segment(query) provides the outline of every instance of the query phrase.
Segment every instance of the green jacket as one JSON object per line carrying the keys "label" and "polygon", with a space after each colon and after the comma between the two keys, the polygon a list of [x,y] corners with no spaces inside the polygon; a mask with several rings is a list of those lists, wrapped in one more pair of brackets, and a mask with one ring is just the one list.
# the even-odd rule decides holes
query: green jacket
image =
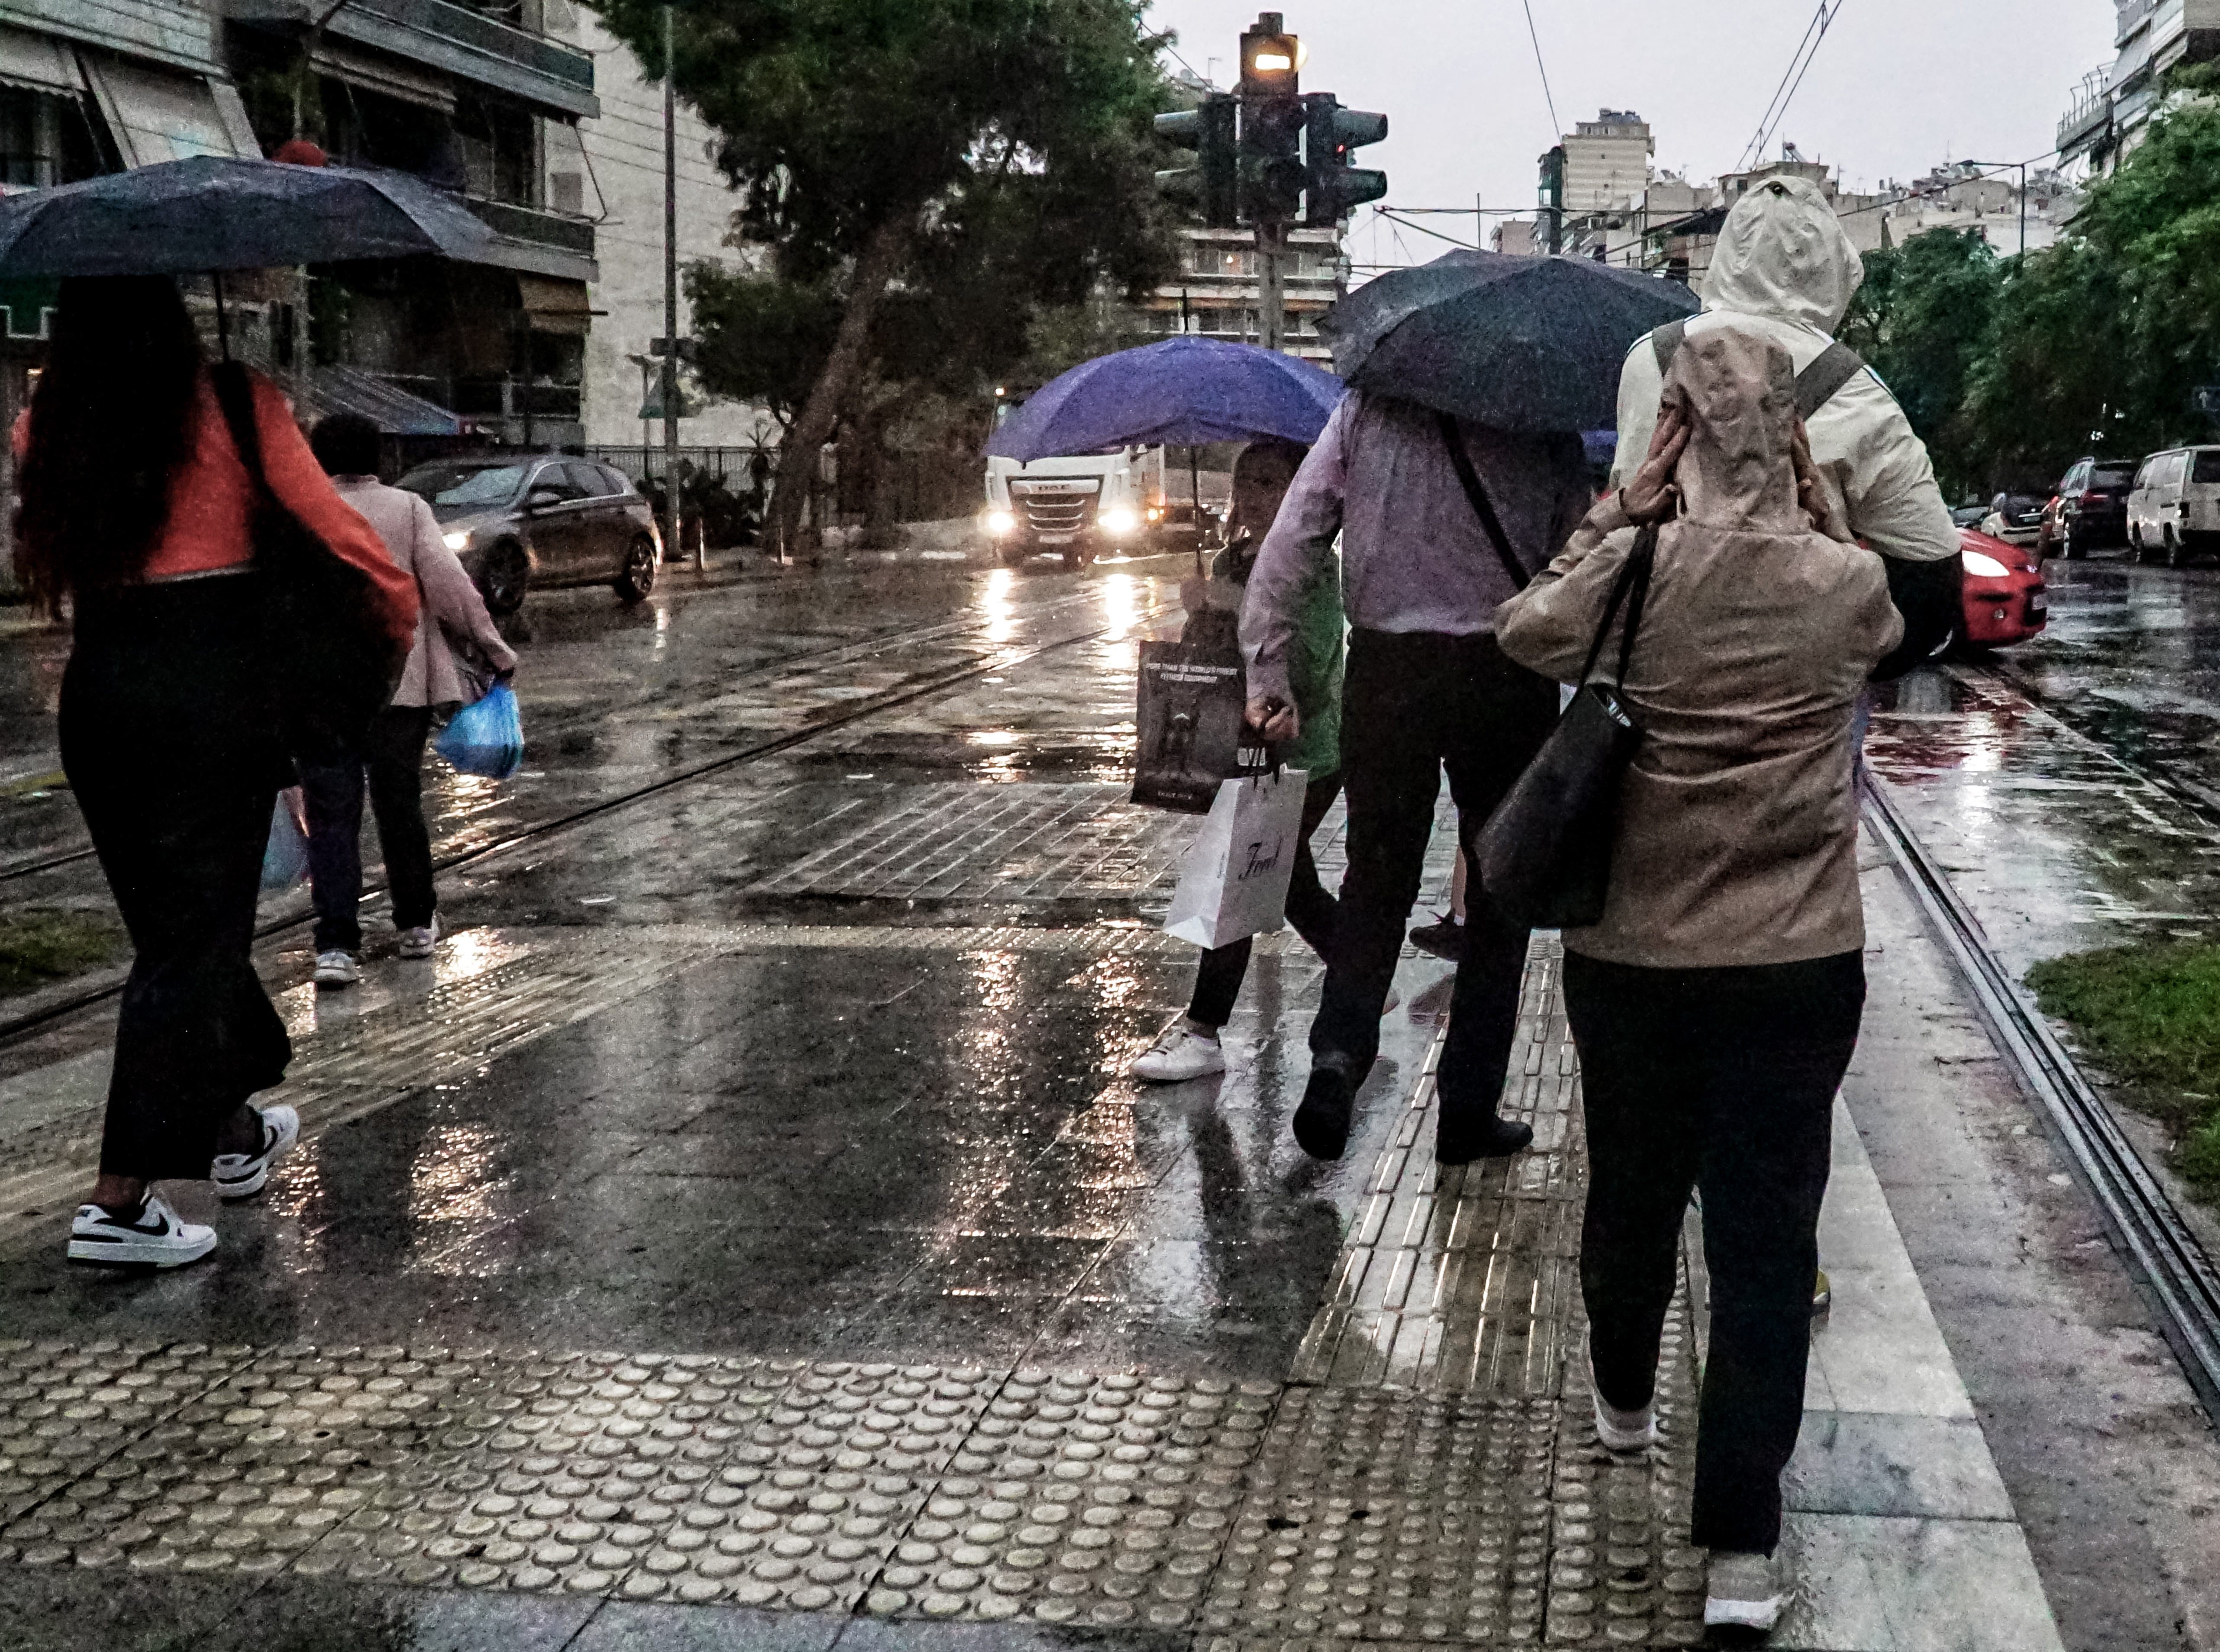
{"label": "green jacket", "polygon": [[[1301,728],[1296,739],[1277,753],[1280,760],[1315,777],[1338,771],[1340,766],[1340,731],[1345,626],[1339,582],[1338,559],[1335,558],[1319,574],[1302,598],[1297,640],[1288,659],[1288,676]],[[1212,566],[1213,577],[1245,586],[1258,543],[1246,539],[1222,549]]]}

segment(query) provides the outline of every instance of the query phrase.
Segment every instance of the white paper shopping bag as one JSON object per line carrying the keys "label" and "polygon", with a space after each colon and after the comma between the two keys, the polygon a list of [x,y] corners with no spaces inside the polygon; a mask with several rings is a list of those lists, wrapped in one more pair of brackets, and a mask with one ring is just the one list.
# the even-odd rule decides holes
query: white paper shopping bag
{"label": "white paper shopping bag", "polygon": [[1163,926],[1168,933],[1209,949],[1281,927],[1300,833],[1307,776],[1304,770],[1281,770],[1223,782],[1201,832],[1182,861],[1181,878]]}

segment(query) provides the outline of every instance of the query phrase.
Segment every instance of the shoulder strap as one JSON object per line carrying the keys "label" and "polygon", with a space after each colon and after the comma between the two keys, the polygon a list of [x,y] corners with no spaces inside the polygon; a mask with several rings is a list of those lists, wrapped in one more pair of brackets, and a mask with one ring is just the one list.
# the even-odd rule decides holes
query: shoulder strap
{"label": "shoulder strap", "polygon": [[1834,342],[1797,376],[1796,383],[1796,405],[1799,416],[1807,421],[1867,365],[1855,352],[1840,342]]}
{"label": "shoulder strap", "polygon": [[1668,370],[1673,358],[1685,339],[1687,325],[1684,320],[1669,323],[1655,330],[1650,336],[1653,348],[1661,375]]}
{"label": "shoulder strap", "polygon": [[1439,429],[1458,479],[1516,590],[1524,591],[1532,577],[1522,565],[1512,551],[1494,508],[1468,452],[1459,423],[1453,415],[1443,413],[1437,415]]}
{"label": "shoulder strap", "polygon": [[268,497],[270,492],[262,462],[260,439],[251,383],[244,364],[226,359],[209,369],[215,395],[236,451],[259,496]]}
{"label": "shoulder strap", "polygon": [[1575,687],[1586,684],[1592,676],[1623,602],[1626,604],[1626,626],[1623,633],[1615,683],[1623,686],[1631,662],[1632,650],[1648,594],[1657,542],[1657,529],[1654,525],[1643,527],[1614,583]]}

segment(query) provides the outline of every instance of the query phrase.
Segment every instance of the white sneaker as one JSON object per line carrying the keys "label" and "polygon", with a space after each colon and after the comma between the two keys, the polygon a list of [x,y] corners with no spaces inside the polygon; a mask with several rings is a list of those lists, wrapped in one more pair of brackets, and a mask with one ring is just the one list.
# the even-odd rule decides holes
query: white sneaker
{"label": "white sneaker", "polygon": [[259,1110],[264,1144],[253,1154],[221,1154],[214,1158],[211,1175],[220,1197],[227,1201],[246,1199],[263,1190],[271,1165],[296,1145],[300,1130],[297,1112],[290,1106],[278,1105]]}
{"label": "white sneaker", "polygon": [[313,979],[317,987],[340,988],[355,985],[360,979],[359,964],[354,954],[343,951],[335,950],[317,954]]}
{"label": "white sneaker", "polygon": [[1644,1449],[1658,1443],[1654,1404],[1631,1411],[1623,1411],[1606,1404],[1597,1387],[1591,1362],[1589,1376],[1598,1441],[1608,1450],[1621,1452]]}
{"label": "white sneaker", "polygon": [[100,1265],[175,1268],[195,1262],[208,1255],[216,1246],[217,1236],[211,1227],[183,1222],[161,1197],[150,1194],[140,1213],[128,1221],[97,1204],[86,1203],[77,1211],[66,1256],[71,1262]]}
{"label": "white sneaker", "polygon": [[1789,1590],[1773,1556],[1713,1549],[1709,1557],[1709,1578],[1704,1621],[1707,1626],[1730,1626],[1770,1632],[1787,1605]]}
{"label": "white sneaker", "polygon": [[442,932],[435,914],[431,924],[426,926],[409,928],[400,932],[397,951],[398,957],[403,959],[425,959],[432,957]]}
{"label": "white sneaker", "polygon": [[1226,1063],[1219,1040],[1194,1033],[1183,1019],[1165,1032],[1151,1050],[1134,1060],[1128,1069],[1132,1077],[1151,1083],[1178,1082],[1225,1071]]}

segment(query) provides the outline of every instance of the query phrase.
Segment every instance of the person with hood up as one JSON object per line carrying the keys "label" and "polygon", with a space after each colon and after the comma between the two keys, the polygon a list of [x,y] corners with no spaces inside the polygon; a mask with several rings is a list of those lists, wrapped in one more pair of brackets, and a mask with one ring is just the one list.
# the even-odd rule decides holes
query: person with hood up
{"label": "person with hood up", "polygon": [[1770,1630],[1787,1597],[1771,1557],[1781,1533],[1780,1474],[1793,1452],[1802,1413],[1819,1211],[1829,1173],[1833,1100],[1855,1045],[1865,993],[1852,758],[1855,706],[1871,670],[1903,638],[1880,559],[1846,540],[1796,415],[1792,355],[1769,327],[1737,318],[1694,332],[1674,356],[1645,460],[1622,490],[1596,506],[1562,555],[1496,615],[1497,637],[1509,658],[1563,682],[1578,676],[1643,522],[1663,522],[1621,698],[1643,738],[1623,780],[1606,902],[1598,925],[1564,932],[1563,993],[1581,1063],[1590,1175],[1581,1260],[1597,1435],[1607,1449],[1639,1449],[1656,1439],[1653,1387],[1684,1212],[1699,1188],[1712,1299],[1693,1491],[1693,1542],[1711,1550],[1706,1623]]}
{"label": "person with hood up", "polygon": [[[1817,408],[1805,412],[1810,447],[1830,519],[1883,558],[1893,601],[1907,623],[1903,643],[1875,671],[1883,679],[1901,673],[1939,648],[1960,618],[1961,544],[1927,453],[1899,403],[1872,371],[1845,352],[1836,356],[1849,374]],[[1702,289],[1703,313],[1684,325],[1689,342],[1730,321],[1784,348],[1799,374],[1818,368],[1865,276],[1861,258],[1821,190],[1800,177],[1774,176],[1753,181],[1725,217]],[[1622,371],[1612,486],[1624,487],[1648,453],[1666,375],[1656,334],[1635,344]]]}

